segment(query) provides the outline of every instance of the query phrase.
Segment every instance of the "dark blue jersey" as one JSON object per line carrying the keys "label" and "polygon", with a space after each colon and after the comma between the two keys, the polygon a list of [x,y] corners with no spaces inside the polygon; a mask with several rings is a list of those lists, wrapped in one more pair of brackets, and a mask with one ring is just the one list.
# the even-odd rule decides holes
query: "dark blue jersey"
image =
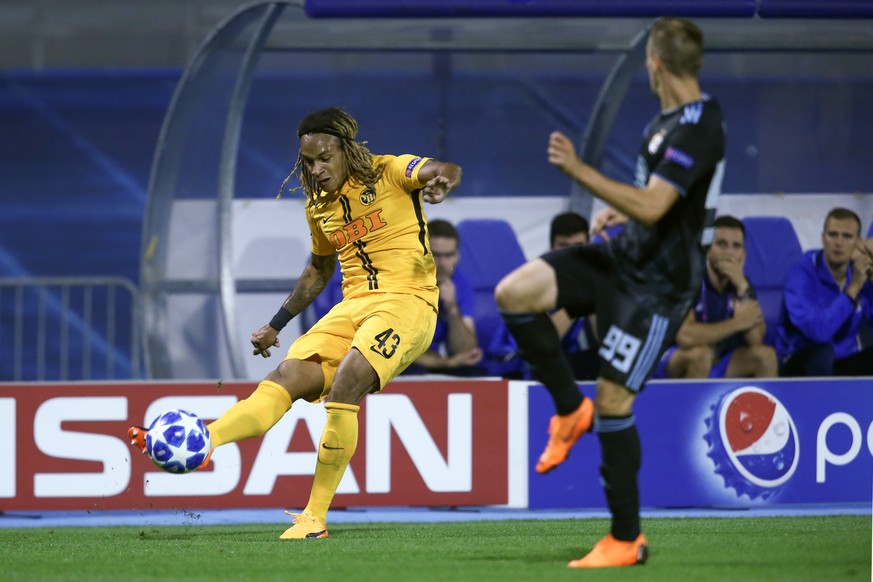
{"label": "dark blue jersey", "polygon": [[704,98],[669,111],[659,113],[647,126],[637,161],[635,185],[644,189],[653,174],[673,185],[680,195],[679,199],[657,223],[649,227],[631,219],[611,245],[617,274],[629,291],[651,300],[689,301],[700,285],[704,261],[704,245],[709,244],[723,175],[725,142],[721,108],[713,98]]}
{"label": "dark blue jersey", "polygon": [[[711,282],[708,275],[704,272],[701,285],[698,292],[697,301],[693,308],[695,320],[702,323],[714,323],[727,320],[733,317],[737,297],[736,288],[729,282],[723,291],[718,291]],[[739,346],[746,345],[745,332],[736,332],[717,343],[714,347],[717,360]],[[753,288],[750,283],[747,293],[752,297],[756,296]]]}

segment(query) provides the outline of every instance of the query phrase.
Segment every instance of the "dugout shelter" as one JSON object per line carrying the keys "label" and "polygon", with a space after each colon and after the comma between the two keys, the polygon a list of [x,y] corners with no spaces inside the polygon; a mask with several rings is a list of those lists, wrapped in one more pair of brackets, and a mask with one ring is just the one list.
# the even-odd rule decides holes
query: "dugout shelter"
{"label": "dugout shelter", "polygon": [[[869,190],[870,165],[860,165],[873,125],[867,106],[873,96],[869,59],[873,50],[873,3],[860,1],[714,0],[704,2],[636,0],[548,0],[521,2],[506,0],[310,0],[252,3],[232,15],[210,34],[180,80],[164,122],[152,166],[140,253],[143,345],[147,378],[256,378],[264,375],[248,357],[247,337],[289,292],[310,248],[299,196],[274,199],[296,156],[296,122],[308,112],[332,104],[344,105],[361,123],[361,136],[374,152],[419,153],[461,163],[465,168],[465,183],[455,198],[432,210],[431,216],[505,217],[533,233],[551,214],[570,208],[590,215],[593,198],[542,163],[547,130],[561,129],[577,136],[580,156],[617,179],[629,179],[640,129],[655,111],[644,80],[644,45],[652,19],[663,14],[690,16],[705,30],[707,55],[701,84],[721,99],[729,125],[727,192],[855,193]],[[283,346],[290,344],[292,331],[283,333]]]}

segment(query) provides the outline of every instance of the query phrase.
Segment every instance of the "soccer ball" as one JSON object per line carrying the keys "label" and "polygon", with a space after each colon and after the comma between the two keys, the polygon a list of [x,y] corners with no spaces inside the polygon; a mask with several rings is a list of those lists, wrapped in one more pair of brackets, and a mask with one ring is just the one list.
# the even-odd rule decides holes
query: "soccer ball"
{"label": "soccer ball", "polygon": [[155,465],[167,472],[180,474],[196,470],[207,457],[211,449],[211,445],[209,432],[202,420],[192,413],[179,409],[166,412],[154,420],[148,429],[146,437],[146,452]]}

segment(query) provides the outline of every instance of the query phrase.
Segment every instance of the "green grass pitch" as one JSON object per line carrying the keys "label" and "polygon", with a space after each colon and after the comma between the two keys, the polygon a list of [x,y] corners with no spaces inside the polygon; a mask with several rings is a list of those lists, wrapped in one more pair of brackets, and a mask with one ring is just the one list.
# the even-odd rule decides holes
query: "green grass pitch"
{"label": "green grass pitch", "polygon": [[570,570],[565,563],[584,554],[608,529],[607,519],[517,520],[441,523],[338,523],[330,526],[330,538],[321,540],[284,541],[277,538],[288,524],[262,525],[138,527],[76,527],[0,529],[0,581],[37,580],[145,582],[155,580],[221,580],[342,582],[469,581],[476,582],[590,580],[733,580],[744,582],[871,580],[871,516],[828,516],[822,517],[656,518],[644,520],[643,526],[650,543],[650,560],[645,566],[600,570]]}

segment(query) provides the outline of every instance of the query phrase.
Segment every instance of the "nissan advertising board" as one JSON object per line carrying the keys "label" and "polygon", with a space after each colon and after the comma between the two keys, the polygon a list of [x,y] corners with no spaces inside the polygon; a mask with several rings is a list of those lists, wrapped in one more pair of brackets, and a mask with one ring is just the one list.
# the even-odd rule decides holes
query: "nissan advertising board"
{"label": "nissan advertising board", "polygon": [[[224,446],[215,451],[210,469],[185,475],[164,474],[128,444],[125,431],[131,424],[146,424],[165,410],[184,407],[210,421],[251,392],[252,383],[144,383],[0,384],[0,510],[289,507],[306,505],[325,416],[322,406],[298,402],[266,436]],[[638,399],[635,410],[642,441],[641,502],[646,507],[754,507],[790,504],[871,502],[873,479],[873,379],[820,379],[808,380],[652,382]],[[600,453],[596,435],[585,435],[564,464],[544,477],[532,469],[547,440],[546,429],[554,408],[544,387],[528,382],[465,380],[394,381],[383,393],[365,398],[359,417],[360,435],[358,449],[332,506],[429,506],[504,505],[535,508],[604,508],[605,502],[598,478]],[[583,391],[592,396],[593,384],[582,384]]]}
{"label": "nissan advertising board", "polygon": [[[125,435],[130,424],[147,424],[165,410],[183,407],[210,421],[251,392],[252,383],[208,383],[78,384],[0,384],[0,510],[274,507],[304,507],[308,499],[320,436],[325,422],[324,406],[298,402],[264,437],[226,445],[216,450],[209,469],[180,476],[162,472],[130,446]],[[395,382],[389,391],[366,399],[359,414],[360,437],[357,452],[339,487],[333,506],[417,505],[426,506],[507,504],[508,498],[508,404],[507,382],[482,380],[471,382]]]}

